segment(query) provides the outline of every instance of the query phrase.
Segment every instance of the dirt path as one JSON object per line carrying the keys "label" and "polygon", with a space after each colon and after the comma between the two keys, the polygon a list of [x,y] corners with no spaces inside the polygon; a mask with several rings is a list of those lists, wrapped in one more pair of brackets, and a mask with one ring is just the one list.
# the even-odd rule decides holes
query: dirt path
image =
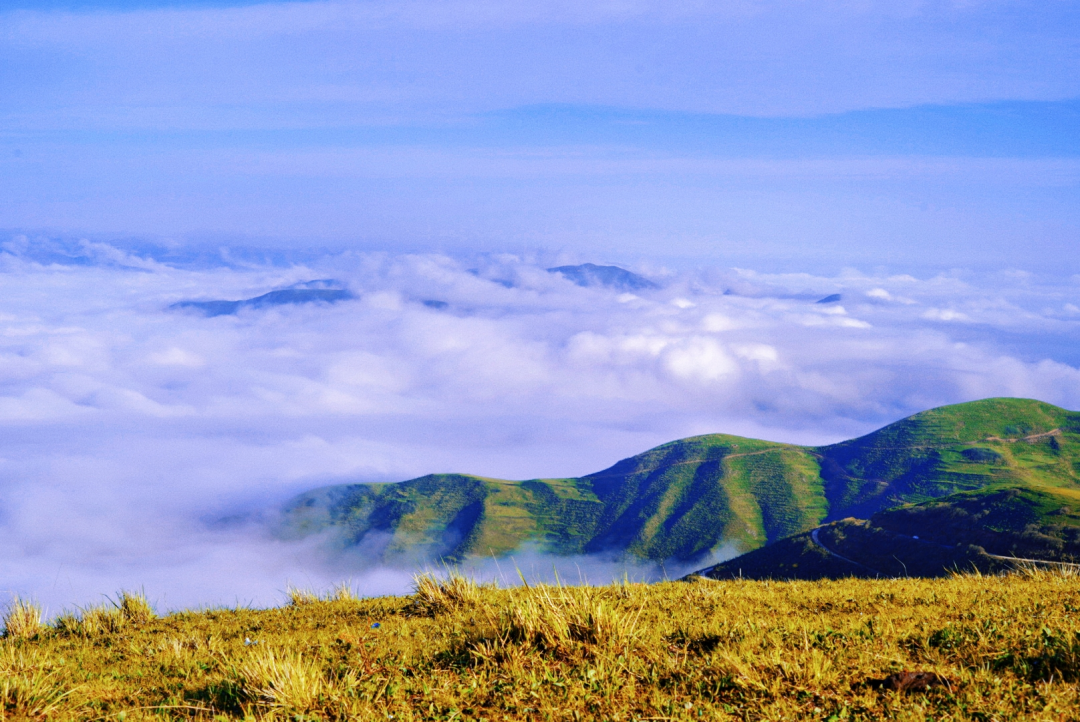
{"label": "dirt path", "polygon": [[815,545],[833,557],[867,571],[879,577],[887,576],[867,566],[854,561],[835,552],[830,549],[821,542],[818,535],[819,529],[815,528],[811,533],[811,539]]}
{"label": "dirt path", "polygon": [[[1080,571],[1080,564],[1056,561],[1024,558],[986,553],[987,557],[1020,565],[1044,565],[1062,569]],[[815,544],[828,553],[837,558],[880,575],[878,572],[834,552],[826,547],[818,538],[817,529],[812,532],[811,537]],[[949,549],[956,549],[957,547],[921,539],[917,537],[896,532],[891,532],[896,536],[907,538],[922,543]]]}
{"label": "dirt path", "polygon": [[1069,569],[1075,571],[1080,571],[1080,564],[1066,562],[1021,558],[997,555],[986,553],[987,556],[994,559],[1020,564],[1039,565],[1045,565],[1063,569]]}
{"label": "dirt path", "polygon": [[1044,438],[1054,436],[1061,436],[1062,432],[1060,428],[1056,428],[1049,431],[1024,437],[1009,439],[1005,439],[993,436],[986,437],[985,441],[994,441],[1008,443],[1014,443],[1018,441],[1032,442]]}

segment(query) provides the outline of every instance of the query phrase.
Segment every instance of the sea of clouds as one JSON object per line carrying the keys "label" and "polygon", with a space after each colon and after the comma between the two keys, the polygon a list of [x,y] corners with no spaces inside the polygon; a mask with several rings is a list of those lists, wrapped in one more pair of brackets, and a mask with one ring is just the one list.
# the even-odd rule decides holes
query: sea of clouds
{"label": "sea of clouds", "polygon": [[[540,253],[520,256],[315,252],[288,257],[213,248],[200,251],[10,236],[0,240],[0,581],[4,592],[33,596],[55,611],[98,601],[122,588],[143,589],[162,609],[213,604],[275,604],[289,585],[322,588],[349,577],[363,594],[408,590],[414,569],[386,569],[329,552],[319,539],[283,541],[269,532],[279,505],[302,491],[332,483],[401,480],[432,472],[462,472],[516,479],[586,474],[662,442],[699,433],[724,432],[801,443],[825,443],[855,436],[927,407],[1000,395],[1030,397],[1076,409],[1080,401],[1080,277],[953,271],[908,275],[849,270],[829,276],[719,267],[669,268],[644,262],[630,267],[661,285],[653,291],[578,286],[544,269],[561,263],[606,260]],[[333,279],[356,294],[351,301],[251,309],[212,318],[167,307],[182,300],[243,299],[317,279]],[[603,581],[624,571],[655,576],[655,569],[572,559],[561,575]],[[524,553],[515,563],[525,571],[547,569],[551,560]],[[514,578],[513,562],[500,563],[497,573]]]}

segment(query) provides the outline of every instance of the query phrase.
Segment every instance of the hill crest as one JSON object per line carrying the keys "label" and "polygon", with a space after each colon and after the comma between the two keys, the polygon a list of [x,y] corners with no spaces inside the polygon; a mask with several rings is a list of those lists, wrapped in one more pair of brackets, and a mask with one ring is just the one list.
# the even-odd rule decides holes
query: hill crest
{"label": "hill crest", "polygon": [[952,405],[921,412],[855,439],[821,447],[808,447],[721,434],[707,434],[669,442],[582,477],[515,481],[460,474],[433,474],[394,484],[355,484],[316,489],[295,499],[286,509],[283,533],[293,536],[332,532],[342,547],[364,547],[368,555],[383,561],[461,560],[471,556],[505,555],[527,544],[553,554],[627,554],[644,559],[693,561],[722,548],[749,551],[848,516],[868,517],[886,508],[999,485],[1080,488],[1080,415],[1036,400],[1004,398]]}

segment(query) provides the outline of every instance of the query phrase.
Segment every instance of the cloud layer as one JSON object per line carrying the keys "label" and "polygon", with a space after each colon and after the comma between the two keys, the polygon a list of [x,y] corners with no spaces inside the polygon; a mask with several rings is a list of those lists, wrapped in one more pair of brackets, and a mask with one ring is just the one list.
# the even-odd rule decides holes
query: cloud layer
{"label": "cloud layer", "polygon": [[[647,264],[633,268],[663,286],[635,294],[576,285],[544,268],[583,259],[556,257],[338,254],[287,264],[197,260],[181,264],[95,242],[58,247],[14,236],[0,255],[0,426],[5,440],[0,453],[0,577],[4,589],[34,595],[52,605],[90,602],[121,587],[143,587],[164,606],[241,602],[274,603],[287,583],[322,586],[355,573],[365,591],[396,591],[408,586],[408,570],[374,570],[353,559],[327,558],[315,541],[299,545],[273,540],[264,529],[276,506],[295,493],[322,484],[362,480],[399,480],[438,470],[511,478],[584,474],[662,442],[698,433],[727,432],[802,443],[821,443],[854,436],[926,407],[996,395],[1026,396],[1080,409],[1080,280],[1004,272],[990,275],[957,272],[919,277],[848,272],[830,277],[710,268],[679,272]],[[249,309],[217,318],[166,309],[176,301],[250,298],[300,282],[333,277],[357,296],[337,303]],[[840,301],[815,303],[834,293]]]}

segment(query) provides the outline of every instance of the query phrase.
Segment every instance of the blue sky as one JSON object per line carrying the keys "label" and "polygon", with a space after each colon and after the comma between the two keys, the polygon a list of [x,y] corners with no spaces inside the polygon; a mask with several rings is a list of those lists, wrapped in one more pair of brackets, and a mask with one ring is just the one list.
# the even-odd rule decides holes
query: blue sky
{"label": "blue sky", "polygon": [[1080,44],[1080,8],[1069,2],[858,2],[602,3],[541,2],[525,6],[481,1],[248,3],[12,1],[0,16],[0,229],[109,237],[163,237],[186,243],[221,241],[281,245],[314,242],[339,247],[445,251],[555,249],[596,257],[826,268],[893,264],[903,268],[1002,265],[1057,270],[1080,239]]}

